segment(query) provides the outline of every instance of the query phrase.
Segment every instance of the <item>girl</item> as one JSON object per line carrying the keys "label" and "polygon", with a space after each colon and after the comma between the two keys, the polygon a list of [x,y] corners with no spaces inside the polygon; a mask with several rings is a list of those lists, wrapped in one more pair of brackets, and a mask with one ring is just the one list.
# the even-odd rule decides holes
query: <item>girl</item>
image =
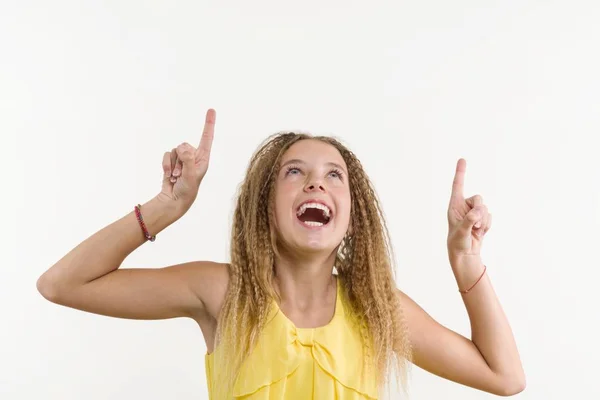
{"label": "girl", "polygon": [[199,325],[207,344],[206,370],[211,399],[240,398],[255,400],[272,399],[378,399],[392,371],[406,387],[406,373],[410,362],[438,376],[498,395],[513,395],[525,389],[525,378],[511,329],[493,290],[480,256],[482,241],[491,224],[491,217],[480,196],[463,198],[465,160],[458,161],[448,212],[449,231],[447,243],[450,263],[471,322],[473,339],[468,339],[440,325],[395,286],[387,230],[374,189],[355,155],[333,138],[287,133],[273,136],[253,155],[238,197],[231,236],[231,261],[227,264],[197,261],[155,269],[120,269],[121,264],[130,253],[183,216],[192,205],[209,164],[216,114],[212,109],[207,112],[203,136],[197,149],[185,142],[163,156],[163,187],[158,195],[79,244],[40,277],[36,286],[43,296],[54,303],[102,315],[135,319],[193,318]]}

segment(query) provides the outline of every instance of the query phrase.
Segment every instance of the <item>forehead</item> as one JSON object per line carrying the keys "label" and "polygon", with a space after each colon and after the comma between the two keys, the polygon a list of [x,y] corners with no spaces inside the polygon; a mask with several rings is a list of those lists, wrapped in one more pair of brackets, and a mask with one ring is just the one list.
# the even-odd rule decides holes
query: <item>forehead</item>
{"label": "forehead", "polygon": [[331,162],[346,166],[343,158],[339,152],[334,146],[319,140],[313,139],[304,139],[293,144],[284,154],[282,158],[282,163],[292,159],[299,159],[307,163],[327,163]]}

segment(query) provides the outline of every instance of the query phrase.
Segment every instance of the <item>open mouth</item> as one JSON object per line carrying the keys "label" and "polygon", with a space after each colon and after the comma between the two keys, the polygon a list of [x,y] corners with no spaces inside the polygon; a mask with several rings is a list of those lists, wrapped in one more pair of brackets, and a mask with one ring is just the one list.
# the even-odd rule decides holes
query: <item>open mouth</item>
{"label": "open mouth", "polygon": [[301,205],[298,209],[296,213],[297,218],[305,225],[312,227],[320,227],[328,224],[331,219],[332,213],[329,207],[321,203],[313,202],[308,202]]}

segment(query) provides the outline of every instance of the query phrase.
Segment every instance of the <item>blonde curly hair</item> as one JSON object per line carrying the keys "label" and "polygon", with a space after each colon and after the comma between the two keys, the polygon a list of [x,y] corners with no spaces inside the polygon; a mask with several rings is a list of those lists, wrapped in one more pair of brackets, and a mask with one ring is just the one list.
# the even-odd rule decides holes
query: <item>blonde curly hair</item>
{"label": "blonde curly hair", "polygon": [[371,350],[368,362],[376,368],[380,389],[388,382],[389,374],[393,368],[400,383],[405,387],[411,353],[407,330],[394,279],[393,254],[389,241],[389,234],[375,190],[357,157],[335,138],[302,133],[286,132],[270,136],[256,151],[250,161],[245,178],[241,185],[233,218],[230,255],[230,282],[219,317],[216,338],[217,345],[225,348],[218,362],[220,393],[231,393],[237,372],[255,344],[265,323],[273,300],[277,297],[272,285],[277,245],[274,223],[274,189],[283,154],[296,142],[307,139],[318,140],[333,146],[338,150],[347,165],[351,199],[350,233],[346,234],[338,248],[335,266],[347,300],[358,325],[363,340]]}

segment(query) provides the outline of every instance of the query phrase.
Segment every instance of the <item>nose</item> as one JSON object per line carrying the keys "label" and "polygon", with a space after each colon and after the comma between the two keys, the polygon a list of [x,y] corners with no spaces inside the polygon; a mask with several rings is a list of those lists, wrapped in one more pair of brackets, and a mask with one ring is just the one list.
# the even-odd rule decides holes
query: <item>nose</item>
{"label": "nose", "polygon": [[325,188],[321,181],[317,179],[311,178],[307,183],[304,188],[305,193],[306,192],[311,192],[318,191],[325,192]]}

